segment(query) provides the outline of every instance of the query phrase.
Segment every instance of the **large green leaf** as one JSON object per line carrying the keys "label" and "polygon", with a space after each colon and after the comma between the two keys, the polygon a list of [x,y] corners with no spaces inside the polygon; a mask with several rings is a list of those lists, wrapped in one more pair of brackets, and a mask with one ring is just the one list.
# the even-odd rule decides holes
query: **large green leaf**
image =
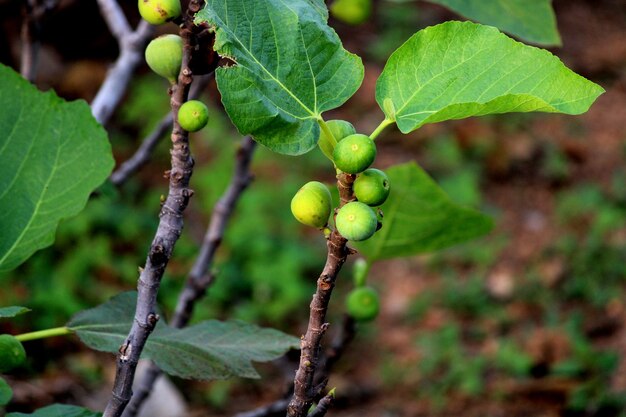
{"label": "large green leaf", "polygon": [[6,381],[2,378],[0,378],[0,406],[3,406],[9,403],[13,395],[13,392],[11,388]]}
{"label": "large green leaf", "polygon": [[[290,349],[299,347],[299,339],[273,329],[264,329],[257,326],[238,321],[221,322],[212,320],[181,329],[172,328],[159,321],[146,345],[143,354],[154,361],[164,372],[184,378],[203,379],[220,379],[237,376],[257,379],[258,375],[250,361],[262,362],[276,359]],[[120,294],[101,306],[81,312],[68,323],[68,327],[77,333],[83,342],[92,348],[101,351],[116,352],[124,341],[130,329],[134,315],[136,299],[135,291]]]}
{"label": "large green leaf", "polygon": [[95,412],[81,407],[69,405],[55,404],[37,410],[33,413],[28,414],[24,413],[10,413],[5,417],[98,417],[102,416],[102,413]]}
{"label": "large green leaf", "polygon": [[327,24],[327,9],[320,0],[208,0],[204,9],[197,14],[196,22],[208,22],[216,31],[215,50],[220,54],[231,58],[236,65],[216,70],[216,78],[225,108],[233,122],[242,134],[250,134],[258,141],[276,152],[293,155],[305,153],[314,147],[319,137],[318,120],[322,112],[338,107],[354,94],[363,80],[363,67],[359,58],[344,49],[336,33]]}
{"label": "large green leaf", "polygon": [[0,308],[0,318],[9,318],[17,316],[25,313],[31,311],[31,310],[25,307],[17,306],[9,306],[11,307],[6,307]]}
{"label": "large green leaf", "polygon": [[488,233],[493,225],[490,218],[474,210],[460,206],[452,202],[449,198],[426,173],[413,162],[392,167],[386,170],[391,186],[391,193],[382,207],[384,215],[382,229],[371,238],[356,245],[358,249],[370,262],[381,259],[408,256],[442,249]]}
{"label": "large green leaf", "polygon": [[12,269],[28,258],[33,252],[52,243],[57,225],[60,220],[77,214],[84,206],[91,192],[107,178],[114,165],[110,145],[105,131],[93,118],[88,105],[84,101],[66,102],[52,92],[42,93],[12,70],[0,64],[0,151],[0,245],[0,272]]}
{"label": "large green leaf", "polygon": [[426,0],[444,6],[470,19],[496,27],[521,39],[536,44],[548,46],[561,45],[561,40],[557,28],[555,15],[550,0]]}
{"label": "large green leaf", "polygon": [[519,43],[501,33],[497,29],[468,22],[447,22],[423,30],[417,33],[391,55],[377,83],[376,99],[388,118],[395,121],[402,132],[407,133],[418,128],[424,124],[488,114],[537,111],[582,114],[604,90],[599,86],[574,73],[563,65],[559,59],[547,51]]}

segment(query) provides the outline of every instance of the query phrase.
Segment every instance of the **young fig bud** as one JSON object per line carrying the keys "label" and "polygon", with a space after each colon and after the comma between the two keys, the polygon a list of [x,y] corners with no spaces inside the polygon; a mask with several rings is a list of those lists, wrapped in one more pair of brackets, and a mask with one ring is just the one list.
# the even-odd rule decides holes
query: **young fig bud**
{"label": "young fig bud", "polygon": [[377,226],[377,218],[372,208],[361,202],[349,202],[340,209],[335,221],[337,229],[342,236],[347,239],[353,241],[360,241],[368,239],[376,232]]}
{"label": "young fig bud", "polygon": [[195,132],[200,130],[207,125],[209,115],[207,106],[199,100],[189,100],[180,107],[178,114],[178,122],[183,129],[189,132]]}
{"label": "young fig bud", "polygon": [[138,7],[141,17],[149,23],[155,25],[160,25],[181,15],[181,5],[179,0],[138,0]]}
{"label": "young fig bud", "polygon": [[371,321],[378,315],[380,308],[380,300],[377,291],[370,287],[360,287],[352,290],[346,299],[346,307],[347,313],[357,321]]}
{"label": "young fig bud", "polygon": [[372,9],[372,0],[336,0],[330,7],[330,11],[334,17],[346,23],[353,25],[357,25],[366,21],[370,16]]}
{"label": "young fig bud", "polygon": [[[330,120],[326,122],[326,124],[333,135],[334,139],[338,142],[348,136],[356,133],[354,126],[349,122],[342,120]],[[330,139],[323,129],[321,129],[318,144],[321,150],[329,159],[333,160],[334,143]]]}
{"label": "young fig bud", "polygon": [[383,171],[373,168],[369,168],[360,174],[354,182],[353,188],[355,195],[359,201],[373,207],[378,206],[384,203],[389,195],[390,189],[389,179]]}
{"label": "young fig bud", "polygon": [[320,182],[312,181],[307,183],[298,190],[291,201],[291,211],[295,218],[300,222],[306,225],[321,229],[327,225],[332,208],[332,198],[330,192],[326,186]]}
{"label": "young fig bud", "polygon": [[333,153],[333,160],[337,168],[346,173],[355,174],[362,172],[370,166],[376,157],[376,147],[374,143],[368,136],[361,134],[354,134],[346,137],[339,142],[336,146]]}
{"label": "young fig bud", "polygon": [[158,37],[149,43],[145,51],[145,58],[148,65],[154,72],[168,79],[173,84],[175,83],[179,73],[182,62],[183,43],[181,37],[177,35],[170,34]]}
{"label": "young fig bud", "polygon": [[7,372],[23,363],[26,358],[26,354],[21,342],[11,335],[3,334],[0,337],[0,373]]}

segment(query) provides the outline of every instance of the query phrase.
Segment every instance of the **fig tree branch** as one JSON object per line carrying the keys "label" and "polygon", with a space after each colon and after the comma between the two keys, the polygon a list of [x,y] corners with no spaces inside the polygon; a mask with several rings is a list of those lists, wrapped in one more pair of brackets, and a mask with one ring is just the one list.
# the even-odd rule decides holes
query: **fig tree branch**
{"label": "fig tree branch", "polygon": [[[317,281],[317,288],[310,306],[310,316],[307,330],[301,341],[301,353],[299,366],[294,381],[294,394],[287,409],[287,417],[305,417],[319,390],[315,383],[315,373],[319,365],[321,343],[323,336],[329,325],[325,320],[328,307],[337,276],[350,251],[347,247],[347,240],[337,231],[333,229],[327,242],[327,257],[325,266]],[[337,185],[340,197],[340,207],[353,200],[354,196],[352,188],[355,179],[355,175],[340,173],[337,178]]]}
{"label": "fig tree branch", "polygon": [[[233,175],[230,184],[213,209],[211,219],[203,240],[199,254],[188,276],[185,286],[179,296],[178,302],[170,325],[179,328],[186,326],[190,319],[196,302],[203,297],[214,278],[211,268],[215,254],[222,240],[228,222],[241,195],[253,179],[250,169],[253,154],[257,143],[251,138],[247,136],[242,139],[236,155],[236,162]],[[161,375],[161,371],[156,365],[151,364],[147,371],[142,375],[135,393],[125,412],[123,417],[134,417],[150,394],[156,379]]]}
{"label": "fig tree branch", "polygon": [[[169,112],[142,142],[140,146],[130,158],[122,163],[111,175],[109,178],[114,185],[119,186],[123,184],[149,161],[155,149],[165,135],[172,128],[172,116]],[[189,99],[194,99],[200,96],[202,92],[206,87],[211,78],[211,74],[206,76],[196,77],[191,87],[189,94]]]}
{"label": "fig tree branch", "polygon": [[133,32],[117,1],[113,0],[97,0],[102,15],[114,37],[117,39],[120,53],[116,61],[109,71],[103,83],[91,104],[92,113],[98,122],[105,125],[118,105],[127,88],[132,75],[137,66],[142,62],[145,45],[154,34],[154,27],[142,20]]}
{"label": "fig tree branch", "polygon": [[[159,318],[156,312],[156,300],[160,283],[166,267],[172,255],[174,247],[182,232],[183,224],[183,213],[193,193],[188,184],[192,174],[194,162],[189,149],[188,133],[181,128],[175,116],[171,138],[172,142],[171,155],[171,169],[165,173],[169,180],[168,194],[161,208],[158,228],[149,250],[145,265],[140,271],[136,309],[133,323],[128,335],[119,350],[115,380],[111,397],[104,412],[104,417],[120,417],[132,396],[132,387],[137,364],[146,342]],[[200,8],[197,1],[191,0],[180,33],[183,43],[183,52],[182,63],[177,83],[169,89],[172,115],[176,115],[180,107],[187,99],[192,78],[192,72],[189,67],[191,53],[195,43],[194,39],[192,17]]]}
{"label": "fig tree branch", "polygon": [[45,14],[53,10],[57,6],[58,0],[26,0],[23,6],[23,19],[21,29],[21,45],[20,68],[21,75],[30,82],[34,82],[37,72],[40,43],[41,21]]}

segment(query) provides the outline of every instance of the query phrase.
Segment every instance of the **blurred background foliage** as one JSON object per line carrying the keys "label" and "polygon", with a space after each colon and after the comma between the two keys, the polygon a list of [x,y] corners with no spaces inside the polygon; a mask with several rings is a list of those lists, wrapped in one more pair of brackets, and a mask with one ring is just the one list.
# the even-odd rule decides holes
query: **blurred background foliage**
{"label": "blurred background foliage", "polygon": [[[375,264],[369,281],[383,296],[383,312],[374,324],[360,327],[357,339],[330,381],[339,394],[335,416],[625,416],[626,392],[626,308],[626,140],[622,122],[626,119],[626,6],[618,0],[554,0],[564,47],[553,50],[567,65],[608,89],[587,115],[577,117],[516,114],[429,125],[407,137],[391,129],[379,140],[379,168],[415,158],[456,202],[482,210],[495,218],[498,227],[487,237],[435,254]],[[308,315],[308,304],[324,260],[324,239],[320,234],[300,226],[290,215],[289,202],[294,192],[308,180],[333,181],[332,167],[318,150],[297,159],[276,155],[260,147],[254,157],[255,180],[239,202],[214,266],[217,280],[197,307],[194,319],[237,318],[299,334]],[[118,190],[105,183],[80,215],[61,224],[54,244],[11,273],[0,275],[0,305],[26,305],[34,312],[0,323],[0,333],[19,333],[62,325],[76,312],[100,303],[116,293],[133,288],[156,226],[160,197],[167,190],[162,174],[169,164],[167,142],[163,140],[149,165]],[[55,89],[64,97],[91,99],[117,50],[93,2],[65,1],[43,26],[42,63],[38,86]],[[184,232],[163,281],[159,297],[166,317],[171,313],[204,234],[214,204],[228,184],[239,137],[220,108],[218,91],[212,82],[204,99],[212,109],[209,127],[191,137],[196,166],[192,181],[195,193],[187,213]],[[371,18],[356,27],[330,18],[348,49],[364,57],[367,72],[362,89],[345,106],[327,117],[349,119],[361,132],[369,133],[383,117],[373,100],[375,81],[388,55],[419,28],[458,16],[440,7],[422,2],[400,2],[376,0]],[[28,410],[51,400],[83,400],[106,388],[112,358],[89,352],[73,337],[26,343],[30,362],[12,377],[17,385],[14,410]],[[127,158],[167,111],[166,83],[142,68],[108,130],[118,163]],[[281,370],[263,366],[264,381],[224,381],[205,383],[176,381],[193,409],[220,415],[281,396]],[[15,66],[19,43],[19,1],[0,1],[0,62]],[[344,297],[352,285],[346,273],[342,275],[328,321],[339,323]],[[74,40],[63,26],[69,21],[86,35]],[[121,2],[134,23],[138,21],[134,1]],[[25,388],[34,377],[41,383],[39,396]],[[83,20],[93,23],[81,30]]]}

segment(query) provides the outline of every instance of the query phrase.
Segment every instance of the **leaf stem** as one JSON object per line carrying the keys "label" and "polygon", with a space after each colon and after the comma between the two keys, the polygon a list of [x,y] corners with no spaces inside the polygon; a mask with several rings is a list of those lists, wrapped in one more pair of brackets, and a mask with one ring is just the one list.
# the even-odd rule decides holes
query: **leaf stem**
{"label": "leaf stem", "polygon": [[324,132],[326,134],[326,138],[330,141],[330,143],[334,149],[335,145],[336,147],[337,141],[325,120],[321,118],[317,119],[317,120],[320,127]]}
{"label": "leaf stem", "polygon": [[394,122],[393,120],[386,118],[385,118],[373,132],[369,135],[372,140],[375,140],[382,131],[388,126]]}
{"label": "leaf stem", "polygon": [[44,330],[26,333],[21,334],[14,337],[21,342],[22,342],[40,339],[58,336],[68,335],[73,333],[73,331],[67,327],[57,327]]}

